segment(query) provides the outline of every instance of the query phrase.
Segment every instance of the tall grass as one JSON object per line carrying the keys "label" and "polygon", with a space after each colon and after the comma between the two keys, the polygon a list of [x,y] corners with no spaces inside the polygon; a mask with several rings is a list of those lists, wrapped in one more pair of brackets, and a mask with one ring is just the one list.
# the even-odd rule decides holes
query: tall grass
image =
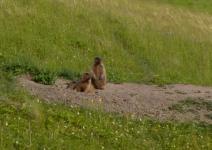
{"label": "tall grass", "polygon": [[88,0],[80,0],[76,1],[72,0],[33,0],[29,1],[23,0],[11,1],[13,0],[0,1],[0,49],[1,57],[5,57],[3,65],[10,66],[16,64],[20,66],[32,66],[40,70],[46,70],[60,74],[72,74],[71,78],[76,75],[90,69],[93,57],[98,55],[104,58],[108,72],[109,80],[112,81],[137,82],[154,83],[188,83],[208,85],[212,85],[212,65],[211,67],[212,59],[212,26],[212,17],[204,13],[198,13],[172,6],[150,2],[134,0],[133,1],[125,0]]}

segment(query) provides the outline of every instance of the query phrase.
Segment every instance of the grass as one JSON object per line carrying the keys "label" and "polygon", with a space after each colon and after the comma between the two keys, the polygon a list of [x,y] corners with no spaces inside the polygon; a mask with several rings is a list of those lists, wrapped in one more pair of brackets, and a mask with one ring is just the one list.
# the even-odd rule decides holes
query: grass
{"label": "grass", "polygon": [[[74,109],[70,110],[69,108],[62,106],[58,106],[34,102],[32,106],[22,103],[19,107],[16,101],[15,104],[6,105],[1,103],[1,116],[0,120],[1,126],[1,148],[4,149],[68,149],[77,149],[180,149],[183,147],[186,149],[210,149],[211,147],[212,136],[209,134],[212,130],[211,126],[207,126],[194,124],[166,123],[161,123],[149,120],[134,121],[132,120],[102,113],[79,109]],[[40,111],[35,108],[36,104]],[[35,109],[35,113],[31,110]]]}
{"label": "grass", "polygon": [[159,122],[143,118],[135,120],[132,115],[123,116],[119,116],[116,114],[109,114],[99,111],[95,111],[73,107],[75,106],[68,107],[62,104],[47,103],[35,97],[30,96],[21,89],[17,87],[14,81],[13,76],[3,72],[0,76],[1,78],[0,90],[1,94],[0,101],[0,148],[3,149],[79,149],[109,149],[168,149],[190,149],[194,150],[205,149],[210,149],[212,146],[212,126],[205,124],[166,122]]}
{"label": "grass", "polygon": [[[4,60],[1,67],[19,65],[23,70],[27,69],[46,70],[61,75],[65,71],[69,78],[77,78],[77,75],[90,69],[94,56],[100,56],[104,58],[108,74],[109,80],[113,82],[136,82],[161,84],[172,83],[187,83],[207,85],[212,85],[212,68],[211,70],[212,56],[212,32],[211,27],[212,21],[211,16],[206,13],[201,12],[197,13],[186,9],[181,9],[178,7],[152,1],[150,2],[133,0],[133,2],[126,0],[104,1],[92,0],[91,1],[81,0],[77,1],[71,0],[54,1],[50,0],[31,0],[33,1],[19,0],[15,1],[9,0],[0,2],[0,42],[1,40],[0,50],[1,56]],[[208,4],[205,0],[201,4]]]}
{"label": "grass", "polygon": [[[130,82],[163,84],[172,83],[186,83],[206,85],[212,85],[212,50],[212,24],[210,0],[197,1],[181,0],[170,1],[166,0],[155,1],[137,0],[32,0],[0,0],[0,129],[0,149],[129,149],[212,149],[212,125],[202,124],[170,122],[160,122],[147,119],[136,120],[127,115],[121,117],[116,114],[109,114],[99,111],[95,111],[78,108],[70,108],[64,105],[45,103],[35,97],[30,96],[16,85],[15,76],[25,73],[31,73],[36,81],[46,84],[51,84],[60,76],[70,79],[78,79],[81,73],[90,69],[94,56],[101,56],[105,62],[109,80],[113,82]],[[210,109],[212,104],[200,104]]]}
{"label": "grass", "polygon": [[192,98],[188,98],[184,100],[179,102],[179,103],[173,105],[168,109],[172,110],[176,110],[180,112],[184,112],[188,111],[192,109],[193,110],[199,110],[204,109],[202,110],[212,111],[212,103],[211,101],[196,99]]}
{"label": "grass", "polygon": [[172,4],[172,5],[181,7],[181,6],[185,8],[189,8],[189,9],[201,12],[210,13],[211,15],[212,11],[212,1],[208,0],[158,0],[160,1],[154,0],[160,3],[165,3]]}

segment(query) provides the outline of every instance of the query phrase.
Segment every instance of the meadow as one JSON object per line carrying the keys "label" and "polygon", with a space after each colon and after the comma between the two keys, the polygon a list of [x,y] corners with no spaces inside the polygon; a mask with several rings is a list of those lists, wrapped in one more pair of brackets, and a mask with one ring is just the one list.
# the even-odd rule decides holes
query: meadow
{"label": "meadow", "polygon": [[[108,77],[111,82],[136,82],[161,84],[174,83],[188,83],[206,85],[212,85],[212,68],[211,70],[212,56],[212,17],[208,13],[192,11],[183,7],[174,7],[173,5],[157,3],[153,1],[142,1],[134,0],[134,2],[127,0],[106,1],[94,0],[85,1],[63,0],[59,1],[55,0],[33,1],[19,0],[14,2],[10,0],[6,1],[1,1],[0,30],[0,51],[2,59],[4,59],[2,66],[6,70],[18,72],[30,71],[33,72],[45,72],[59,76],[61,75],[71,79],[78,77],[83,72],[90,69],[94,56],[101,56],[105,61],[108,72]],[[201,3],[206,4],[206,0]]]}
{"label": "meadow", "polygon": [[149,0],[67,0],[0,0],[0,125],[0,149],[120,149],[212,149],[212,126],[204,123],[159,122],[145,118],[135,120],[130,116],[119,116],[115,114],[109,114],[99,111],[95,111],[78,108],[70,108],[64,105],[46,103],[36,97],[32,97],[16,84],[16,76],[25,73],[30,73],[34,75],[36,80],[45,84],[53,84],[55,79],[60,76],[70,79],[77,79],[81,73],[90,69],[94,56],[101,56],[105,61],[109,82],[131,82],[153,84],[185,83],[212,86],[212,20],[210,0],[197,1],[185,0]]}

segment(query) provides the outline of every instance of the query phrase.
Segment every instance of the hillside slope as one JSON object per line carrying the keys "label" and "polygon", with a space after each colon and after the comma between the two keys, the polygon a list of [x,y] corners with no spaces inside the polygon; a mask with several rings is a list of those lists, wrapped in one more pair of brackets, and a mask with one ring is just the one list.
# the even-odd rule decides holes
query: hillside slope
{"label": "hillside slope", "polygon": [[189,83],[207,85],[212,85],[212,50],[212,16],[206,13],[199,11],[192,12],[191,10],[153,1],[124,0],[88,0],[33,0],[29,1],[23,0],[8,0],[0,2],[0,51],[2,62],[2,67],[7,70],[16,72],[31,71],[45,71],[50,72],[70,78],[74,78],[84,71],[89,69],[94,56],[98,55],[104,58],[108,72],[108,76],[110,81],[155,83],[159,84],[170,83]]}

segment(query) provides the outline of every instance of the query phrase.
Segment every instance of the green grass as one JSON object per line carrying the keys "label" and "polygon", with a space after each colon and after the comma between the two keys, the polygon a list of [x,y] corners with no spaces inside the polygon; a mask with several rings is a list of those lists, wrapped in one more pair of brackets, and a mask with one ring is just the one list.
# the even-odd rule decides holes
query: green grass
{"label": "green grass", "polygon": [[[107,114],[100,111],[95,111],[78,108],[69,108],[63,105],[45,103],[35,97],[30,96],[16,85],[14,76],[25,73],[31,73],[36,81],[46,84],[52,84],[56,78],[60,76],[76,80],[81,73],[90,69],[94,56],[101,56],[105,61],[108,77],[111,82],[132,82],[161,84],[172,83],[188,83],[206,85],[212,85],[212,24],[210,0],[197,1],[179,0],[170,1],[164,0],[159,1],[133,0],[32,0],[0,0],[0,149],[102,149],[208,149],[212,148],[212,129],[211,125],[189,123],[163,122],[154,121],[147,119],[135,120],[128,116],[121,117],[116,114]],[[211,110],[211,104],[202,104]]]}
{"label": "green grass", "polygon": [[122,117],[115,114],[109,114],[99,111],[95,111],[72,107],[71,108],[61,104],[48,104],[39,99],[28,95],[24,91],[17,87],[14,81],[14,77],[3,72],[0,76],[0,90],[1,94],[0,101],[0,149],[77,149],[91,149],[93,150],[106,149],[110,150],[115,149],[164,149],[190,149],[194,150],[205,149],[210,149],[212,146],[212,126],[205,124],[166,122],[159,122],[143,118],[135,120],[132,115],[122,116]]}
{"label": "green grass", "polygon": [[[24,69],[46,70],[60,75],[66,73],[68,78],[73,78],[85,71],[89,70],[95,56],[100,56],[104,58],[108,74],[109,80],[115,82],[137,82],[163,84],[168,83],[189,83],[207,85],[212,85],[212,71],[211,67],[212,59],[212,32],[211,28],[212,20],[210,15],[202,13],[198,13],[185,9],[182,10],[177,7],[160,3],[134,0],[132,1],[127,0],[103,1],[92,0],[90,1],[81,0],[77,1],[71,0],[54,1],[50,0],[33,0],[29,1],[23,0],[12,1],[8,0],[0,2],[0,49],[1,57],[5,59],[2,63],[2,67],[8,67],[16,65],[20,66]],[[207,1],[203,1],[202,4],[207,4]]]}
{"label": "green grass", "polygon": [[[212,140],[212,127],[203,125],[191,124],[169,123],[161,123],[154,121],[142,119],[141,121],[135,121],[128,119],[102,113],[79,109],[70,109],[63,106],[48,105],[35,102],[31,105],[24,103],[19,103],[16,101],[11,104],[0,103],[1,113],[0,121],[1,125],[0,130],[1,137],[0,141],[1,145],[1,149],[71,149],[126,149],[183,149],[181,148],[194,150],[205,149],[210,149]],[[39,107],[39,111],[35,107]]]}
{"label": "green grass", "polygon": [[180,6],[191,9],[192,10],[198,11],[206,13],[210,13],[211,15],[212,11],[212,1],[210,0],[153,0],[158,2],[160,3],[164,3],[173,4],[171,5],[182,7]]}

